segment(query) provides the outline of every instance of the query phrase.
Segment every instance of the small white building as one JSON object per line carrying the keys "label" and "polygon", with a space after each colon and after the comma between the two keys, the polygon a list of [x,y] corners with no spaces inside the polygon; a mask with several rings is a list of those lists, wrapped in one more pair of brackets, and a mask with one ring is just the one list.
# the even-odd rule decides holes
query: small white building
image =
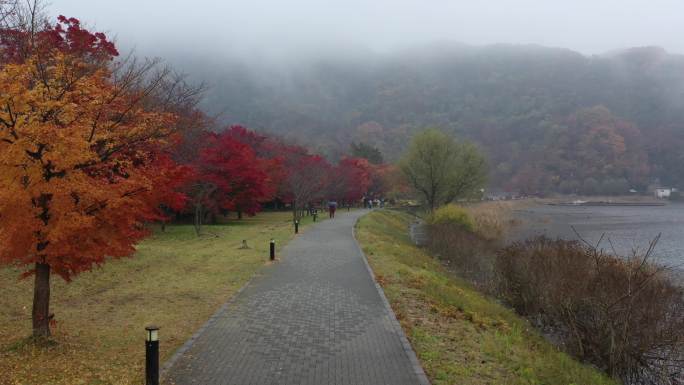
{"label": "small white building", "polygon": [[660,187],[654,189],[654,193],[656,198],[661,199],[665,199],[670,198],[670,197],[672,193],[677,191],[677,189],[675,188],[664,188]]}

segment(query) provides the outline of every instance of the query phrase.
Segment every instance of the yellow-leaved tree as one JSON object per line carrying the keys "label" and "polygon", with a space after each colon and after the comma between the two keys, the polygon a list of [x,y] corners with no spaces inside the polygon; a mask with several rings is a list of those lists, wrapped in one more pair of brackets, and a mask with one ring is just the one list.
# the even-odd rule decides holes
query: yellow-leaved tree
{"label": "yellow-leaved tree", "polygon": [[104,35],[83,29],[78,20],[60,17],[57,24],[40,28],[5,30],[0,35],[0,243],[0,263],[20,267],[25,277],[35,275],[33,310],[33,337],[45,337],[50,335],[50,277],[53,272],[68,281],[75,275],[101,264],[109,257],[123,257],[134,253],[134,244],[147,234],[143,223],[160,218],[159,204],[177,205],[184,198],[172,191],[182,171],[164,152],[176,128],[174,105],[193,92],[176,93],[178,82],[171,79],[169,71],[157,69],[156,63],[114,62],[118,52]]}

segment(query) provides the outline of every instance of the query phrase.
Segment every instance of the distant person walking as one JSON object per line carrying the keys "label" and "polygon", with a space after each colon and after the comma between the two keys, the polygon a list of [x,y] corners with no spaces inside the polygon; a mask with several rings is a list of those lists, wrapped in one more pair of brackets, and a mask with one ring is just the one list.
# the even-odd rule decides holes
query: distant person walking
{"label": "distant person walking", "polygon": [[335,213],[337,206],[337,202],[335,201],[330,201],[328,202],[329,218],[333,218],[335,217]]}

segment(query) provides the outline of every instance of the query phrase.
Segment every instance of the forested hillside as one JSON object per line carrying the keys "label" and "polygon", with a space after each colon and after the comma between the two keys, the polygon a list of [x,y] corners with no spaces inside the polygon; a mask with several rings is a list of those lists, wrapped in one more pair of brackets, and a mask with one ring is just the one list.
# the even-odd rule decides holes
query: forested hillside
{"label": "forested hillside", "polygon": [[266,67],[258,62],[226,64],[217,59],[210,65],[205,61],[185,62],[180,68],[212,85],[205,102],[205,108],[231,122],[297,139],[335,158],[348,151],[352,142],[362,142],[378,147],[386,160],[396,160],[406,146],[410,135],[421,128],[435,126],[480,144],[488,155],[492,186],[530,193],[557,191],[593,194],[620,194],[632,188],[642,191],[657,180],[664,185],[684,186],[684,150],[684,56],[670,54],[657,47],[636,48],[595,56],[585,56],[569,50],[529,46],[502,45],[482,47],[440,44],[385,54],[343,52],[324,59],[291,60],[277,68]]}

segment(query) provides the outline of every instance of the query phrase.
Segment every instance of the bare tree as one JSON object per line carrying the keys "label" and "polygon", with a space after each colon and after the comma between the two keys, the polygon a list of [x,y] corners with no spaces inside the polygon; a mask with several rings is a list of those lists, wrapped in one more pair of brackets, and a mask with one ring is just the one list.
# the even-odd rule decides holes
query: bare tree
{"label": "bare tree", "polygon": [[309,204],[316,200],[322,199],[329,177],[329,169],[326,162],[308,161],[314,158],[309,156],[301,159],[292,168],[289,172],[286,182],[288,188],[293,198],[292,206],[293,212],[293,220],[297,220],[301,217],[300,212]]}

